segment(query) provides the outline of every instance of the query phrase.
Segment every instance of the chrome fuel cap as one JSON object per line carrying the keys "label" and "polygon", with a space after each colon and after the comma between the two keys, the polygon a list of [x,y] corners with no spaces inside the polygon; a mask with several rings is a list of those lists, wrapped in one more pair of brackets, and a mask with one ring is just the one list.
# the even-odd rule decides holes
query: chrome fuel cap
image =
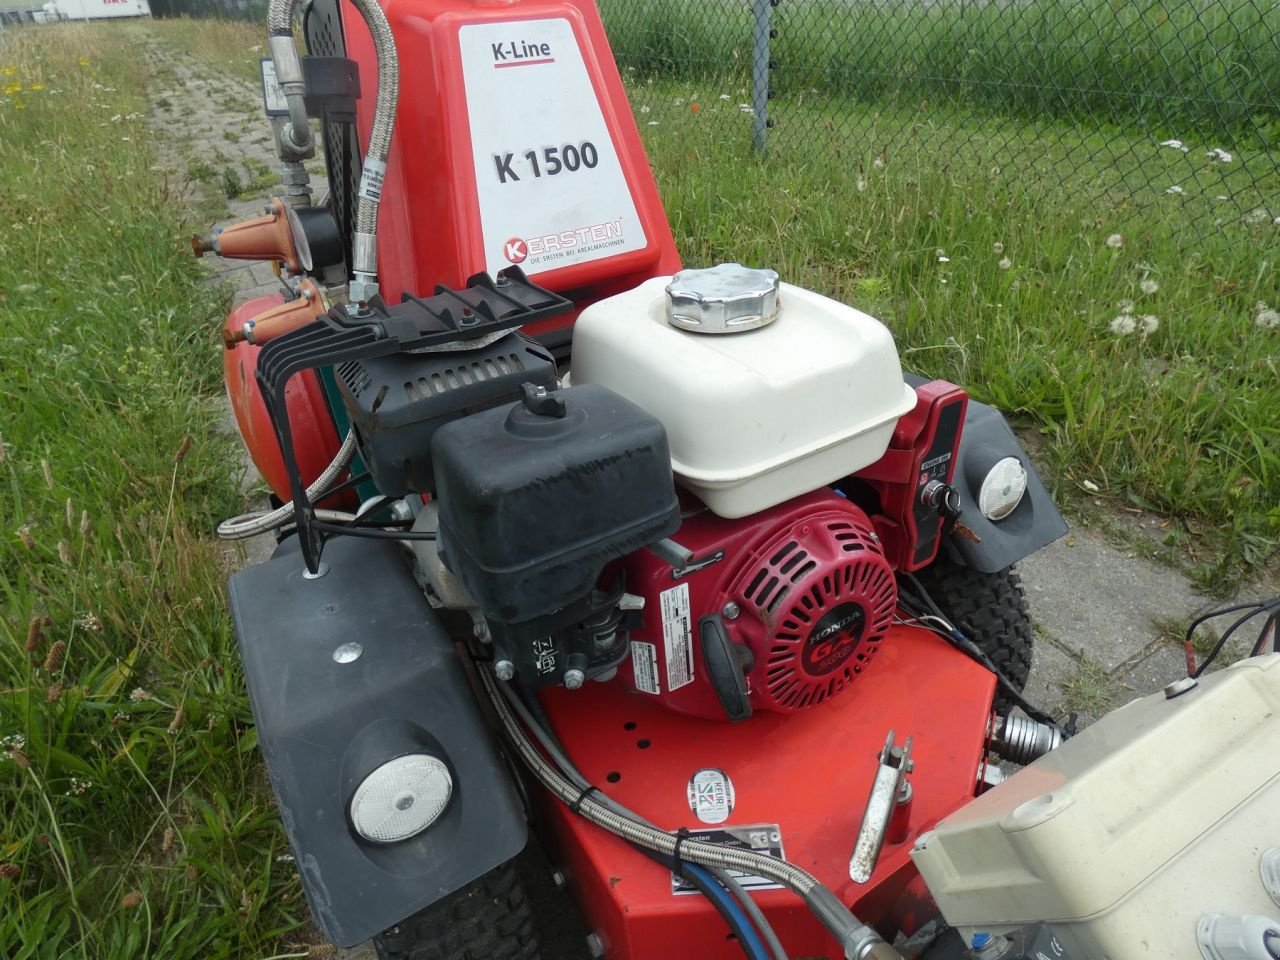
{"label": "chrome fuel cap", "polygon": [[774,270],[749,268],[737,263],[728,263],[705,269],[689,269],[677,273],[666,288],[668,321],[676,327],[698,333],[719,334],[741,332],[766,326],[777,318],[780,306],[779,277]]}

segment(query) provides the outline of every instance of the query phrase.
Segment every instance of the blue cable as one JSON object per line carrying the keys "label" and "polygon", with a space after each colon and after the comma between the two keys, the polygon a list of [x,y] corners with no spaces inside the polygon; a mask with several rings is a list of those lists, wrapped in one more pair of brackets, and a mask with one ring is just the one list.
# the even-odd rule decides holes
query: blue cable
{"label": "blue cable", "polygon": [[755,929],[739,904],[708,870],[699,865],[685,861],[682,865],[686,872],[698,876],[702,891],[721,913],[732,916],[740,931],[739,944],[749,960],[770,960],[770,956]]}

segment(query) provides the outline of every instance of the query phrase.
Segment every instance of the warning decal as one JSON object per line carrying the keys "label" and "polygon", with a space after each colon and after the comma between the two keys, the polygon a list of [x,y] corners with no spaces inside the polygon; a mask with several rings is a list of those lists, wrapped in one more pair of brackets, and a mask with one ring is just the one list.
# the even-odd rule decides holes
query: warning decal
{"label": "warning decal", "polygon": [[668,690],[674,691],[692,682],[694,678],[694,659],[688,583],[684,583],[661,592],[660,601],[665,649]]}
{"label": "warning decal", "polygon": [[656,648],[653,644],[637,641],[631,641],[631,659],[635,686],[637,690],[652,694],[659,694],[661,690],[659,685]]}

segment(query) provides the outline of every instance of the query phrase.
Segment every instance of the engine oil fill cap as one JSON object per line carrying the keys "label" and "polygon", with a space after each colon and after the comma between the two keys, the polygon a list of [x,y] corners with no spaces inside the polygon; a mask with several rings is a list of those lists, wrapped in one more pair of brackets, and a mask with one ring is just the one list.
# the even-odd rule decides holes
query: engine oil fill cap
{"label": "engine oil fill cap", "polygon": [[780,312],[779,276],[774,270],[749,268],[737,263],[728,263],[705,269],[688,269],[675,274],[666,288],[668,322],[677,328],[699,333],[720,334],[741,332],[761,328],[776,320]]}

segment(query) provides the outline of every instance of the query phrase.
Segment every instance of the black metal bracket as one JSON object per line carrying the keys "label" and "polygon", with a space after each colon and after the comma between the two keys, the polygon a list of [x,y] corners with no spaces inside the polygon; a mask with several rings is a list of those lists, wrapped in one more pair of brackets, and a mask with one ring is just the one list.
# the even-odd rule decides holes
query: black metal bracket
{"label": "black metal bracket", "polygon": [[355,101],[361,98],[361,90],[358,68],[355,61],[344,57],[304,56],[300,60],[303,69],[306,108],[309,116],[323,119],[327,122],[338,122],[355,120]]}

